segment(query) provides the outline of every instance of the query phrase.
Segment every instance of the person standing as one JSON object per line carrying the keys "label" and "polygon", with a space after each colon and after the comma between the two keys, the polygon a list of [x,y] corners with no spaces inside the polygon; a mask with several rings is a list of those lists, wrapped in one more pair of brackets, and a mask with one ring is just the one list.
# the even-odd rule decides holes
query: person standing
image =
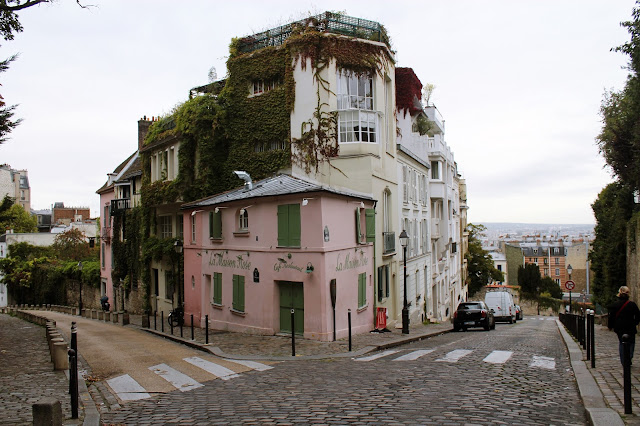
{"label": "person standing", "polygon": [[613,330],[617,335],[619,340],[619,352],[621,363],[623,363],[623,350],[622,337],[625,333],[629,336],[630,352],[630,358],[633,358],[635,343],[635,336],[637,332],[636,326],[640,323],[640,311],[636,303],[630,300],[630,289],[626,286],[620,286],[617,296],[618,300],[608,308],[608,326],[609,330]]}

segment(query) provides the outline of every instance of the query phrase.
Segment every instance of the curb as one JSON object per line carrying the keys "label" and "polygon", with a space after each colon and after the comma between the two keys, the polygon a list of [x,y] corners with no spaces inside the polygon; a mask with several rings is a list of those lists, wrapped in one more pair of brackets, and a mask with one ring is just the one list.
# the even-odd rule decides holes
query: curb
{"label": "curb", "polygon": [[556,320],[559,331],[569,352],[570,361],[582,400],[590,422],[594,426],[615,426],[619,425],[624,426],[624,422],[618,413],[614,409],[608,408],[601,391],[593,376],[587,367],[583,359],[582,351],[578,345],[568,333],[560,321]]}
{"label": "curb", "polygon": [[346,358],[359,356],[373,351],[382,350],[418,341],[428,338],[448,333],[452,331],[451,329],[441,330],[429,333],[425,333],[374,346],[366,346],[356,351],[330,354],[292,356],[276,356],[254,355],[239,355],[229,354],[223,351],[218,347],[203,344],[187,339],[160,332],[156,330],[134,326],[138,329],[160,337],[166,338],[173,341],[211,354],[222,358],[246,360],[282,361],[303,360],[318,360],[334,358]]}

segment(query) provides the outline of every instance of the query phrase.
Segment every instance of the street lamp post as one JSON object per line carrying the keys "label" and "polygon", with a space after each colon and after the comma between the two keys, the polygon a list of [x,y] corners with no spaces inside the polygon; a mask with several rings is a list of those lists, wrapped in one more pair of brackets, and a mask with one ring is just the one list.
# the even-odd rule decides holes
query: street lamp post
{"label": "street lamp post", "polygon": [[184,282],[184,280],[181,274],[180,261],[180,260],[179,256],[182,254],[183,250],[183,244],[182,240],[176,240],[174,244],[174,247],[175,251],[178,255],[178,275],[179,279],[178,288],[178,307],[182,307],[181,302],[182,302],[181,295],[181,290],[183,286]]}
{"label": "street lamp post", "polygon": [[82,313],[83,306],[82,297],[82,274],[83,266],[82,261],[78,261],[77,267],[80,272],[79,296],[79,314],[81,317]]}
{"label": "street lamp post", "polygon": [[409,313],[407,301],[407,279],[406,258],[407,246],[409,238],[405,230],[403,230],[399,236],[403,250],[404,272],[404,291],[402,315],[402,334],[409,334]]}
{"label": "street lamp post", "polygon": [[[572,309],[572,292],[573,291],[569,290],[569,313],[571,313]],[[572,268],[570,264],[567,266],[567,270],[569,277],[569,281],[571,281]]]}

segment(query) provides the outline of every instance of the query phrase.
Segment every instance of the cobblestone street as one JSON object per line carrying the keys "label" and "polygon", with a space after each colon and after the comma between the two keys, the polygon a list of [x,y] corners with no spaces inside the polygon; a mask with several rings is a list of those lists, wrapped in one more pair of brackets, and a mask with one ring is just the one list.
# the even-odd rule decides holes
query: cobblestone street
{"label": "cobblestone street", "polygon": [[63,371],[54,371],[45,334],[44,328],[8,315],[2,314],[0,320],[0,424],[7,425],[32,425],[32,404],[45,397],[53,397],[62,403],[63,417],[69,420],[71,416],[68,381]]}

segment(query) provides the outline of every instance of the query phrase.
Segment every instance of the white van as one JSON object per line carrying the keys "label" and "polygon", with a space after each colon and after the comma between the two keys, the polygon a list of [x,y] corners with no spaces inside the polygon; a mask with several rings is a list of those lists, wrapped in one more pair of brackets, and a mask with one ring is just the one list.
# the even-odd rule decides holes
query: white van
{"label": "white van", "polygon": [[489,309],[494,312],[494,317],[496,322],[501,321],[505,321],[511,324],[511,323],[515,322],[515,317],[516,315],[514,302],[511,294],[506,291],[495,291],[491,292],[488,292],[485,297],[485,303]]}

